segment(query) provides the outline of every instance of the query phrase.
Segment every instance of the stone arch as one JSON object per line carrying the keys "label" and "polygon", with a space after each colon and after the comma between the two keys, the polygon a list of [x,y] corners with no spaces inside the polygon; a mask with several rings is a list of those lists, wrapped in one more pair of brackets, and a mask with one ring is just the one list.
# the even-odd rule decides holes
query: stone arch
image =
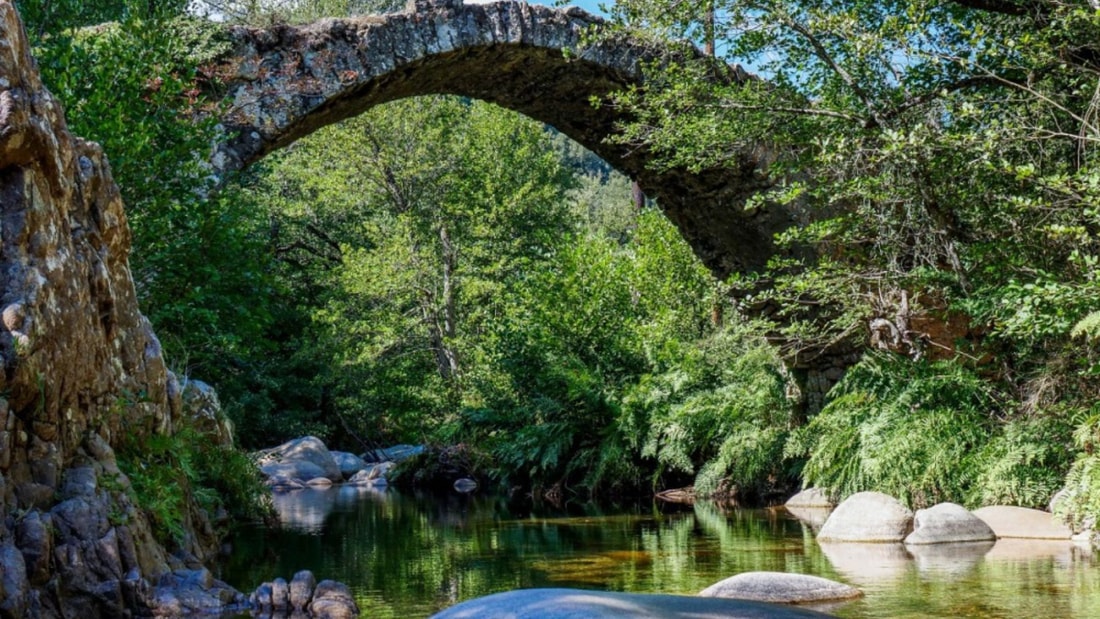
{"label": "stone arch", "polygon": [[[225,139],[217,148],[213,163],[218,173],[241,169],[321,127],[358,114],[375,105],[402,98],[430,94],[452,94],[486,100],[551,125],[589,149],[632,178],[657,201],[701,259],[718,276],[760,269],[774,252],[772,236],[797,221],[788,210],[774,208],[745,211],[745,200],[770,184],[763,171],[767,155],[763,149],[745,153],[729,167],[693,173],[682,170],[651,171],[646,151],[606,142],[620,116],[613,107],[592,105],[618,89],[643,85],[643,64],[659,58],[659,51],[641,42],[621,37],[584,47],[584,35],[604,22],[576,8],[556,9],[510,1],[465,6],[460,0],[410,0],[405,12],[378,16],[325,20],[299,27],[280,25],[264,29],[237,27],[231,29],[232,51],[223,57],[220,72],[226,83]],[[749,79],[740,69],[731,68],[728,79]]]}

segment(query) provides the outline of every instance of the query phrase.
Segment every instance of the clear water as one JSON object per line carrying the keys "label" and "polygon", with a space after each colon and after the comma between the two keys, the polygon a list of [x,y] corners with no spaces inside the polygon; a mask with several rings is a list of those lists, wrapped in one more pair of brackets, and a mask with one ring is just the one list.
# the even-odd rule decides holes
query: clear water
{"label": "clear water", "polygon": [[603,506],[584,504],[556,510],[553,506],[527,507],[493,496],[416,496],[349,488],[306,490],[274,497],[283,524],[279,529],[247,528],[233,536],[233,551],[220,576],[243,591],[279,576],[288,578],[300,568],[350,585],[365,617],[413,619],[427,616],[454,603],[500,591],[532,587],[572,587],[602,590],[693,594],[719,580],[744,571],[766,570],[813,574],[850,583],[866,591],[863,599],[827,609],[838,616],[851,618],[984,617],[1100,617],[1100,565],[1097,558],[1068,542],[1014,542],[929,549],[914,556],[899,545],[837,545],[823,548],[815,541],[812,529],[782,510],[727,510],[705,503],[687,507],[658,504]]}

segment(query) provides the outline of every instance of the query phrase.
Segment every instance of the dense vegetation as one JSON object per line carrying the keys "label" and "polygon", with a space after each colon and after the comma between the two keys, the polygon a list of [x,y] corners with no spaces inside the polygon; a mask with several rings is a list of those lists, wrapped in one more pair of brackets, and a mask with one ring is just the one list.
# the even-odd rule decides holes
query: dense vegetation
{"label": "dense vegetation", "polygon": [[[748,147],[767,146],[776,185],[760,202],[792,202],[815,214],[816,222],[779,240],[804,249],[772,262],[768,271],[717,282],[703,269],[656,206],[634,207],[627,181],[550,129],[485,103],[428,97],[389,104],[300,140],[214,192],[200,191],[210,134],[207,62],[221,50],[216,26],[187,16],[181,3],[18,2],[37,38],[46,80],[64,101],[75,132],[104,143],[125,196],[135,234],[133,265],[142,300],[178,371],[216,384],[246,448],[265,446],[309,432],[352,451],[397,440],[462,447],[467,468],[510,485],[583,493],[645,491],[693,483],[701,493],[759,497],[791,489],[803,480],[842,495],[878,488],[919,506],[942,500],[1040,506],[1068,483],[1067,516],[1100,514],[1100,162],[1095,149],[1100,138],[1100,13],[1081,3],[1034,2],[622,0],[611,9],[618,27],[653,38],[692,38],[764,76],[743,86],[704,81],[710,60],[653,68],[648,91],[619,95],[639,121],[614,138],[659,152],[661,165],[700,168],[726,164]],[[787,371],[817,354],[853,350],[864,354],[817,411],[799,406],[799,373]],[[273,16],[250,3],[218,3],[228,18],[261,22],[392,8],[392,3],[301,2]]]}

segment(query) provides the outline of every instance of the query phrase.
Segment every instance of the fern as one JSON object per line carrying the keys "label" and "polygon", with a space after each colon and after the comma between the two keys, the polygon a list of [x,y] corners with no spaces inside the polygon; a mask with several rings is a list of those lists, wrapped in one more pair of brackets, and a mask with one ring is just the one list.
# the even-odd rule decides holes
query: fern
{"label": "fern", "polygon": [[726,330],[716,334],[696,348],[689,348],[664,372],[643,377],[623,398],[622,428],[626,434],[642,434],[645,438],[640,443],[640,455],[657,460],[659,471],[677,471],[696,475],[695,484],[699,495],[714,493],[724,481],[744,490],[762,485],[783,467],[783,447],[791,420],[791,407],[786,398],[786,378],[774,353],[762,340]]}
{"label": "fern", "polygon": [[787,445],[786,456],[808,456],[803,472],[806,483],[825,488],[841,497],[869,489],[888,493],[913,506],[923,506],[946,500],[961,501],[974,482],[972,463],[976,449],[988,442],[993,426],[987,413],[992,407],[992,399],[982,381],[960,366],[949,362],[917,363],[884,353],[867,354],[832,390],[828,404],[809,424],[796,432]]}
{"label": "fern", "polygon": [[1100,310],[1090,313],[1074,325],[1071,332],[1071,336],[1075,338],[1081,337],[1091,342],[1100,340]]}

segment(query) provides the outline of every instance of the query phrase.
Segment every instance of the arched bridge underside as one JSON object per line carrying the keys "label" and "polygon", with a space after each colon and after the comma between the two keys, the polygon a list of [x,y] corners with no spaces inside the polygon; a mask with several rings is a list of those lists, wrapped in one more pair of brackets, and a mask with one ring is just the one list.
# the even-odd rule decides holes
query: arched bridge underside
{"label": "arched bridge underside", "polygon": [[[658,57],[655,49],[621,37],[582,47],[582,37],[601,20],[575,8],[555,9],[509,1],[470,6],[454,0],[410,0],[404,13],[344,19],[329,19],[301,27],[281,25],[265,29],[236,27],[231,30],[233,47],[220,70],[227,83],[227,109],[222,118],[227,137],[215,153],[214,166],[221,172],[239,169],[321,127],[351,117],[384,102],[426,94],[451,94],[486,100],[551,125],[594,152],[638,182],[647,194],[655,199],[715,275],[758,270],[774,252],[772,236],[796,222],[790,212],[774,208],[745,212],[745,199],[767,187],[762,153],[747,152],[727,167],[698,173],[649,170],[646,152],[606,141],[620,116],[612,106],[592,104],[619,89],[642,84],[642,66]],[[744,79],[731,70],[729,79]]]}

